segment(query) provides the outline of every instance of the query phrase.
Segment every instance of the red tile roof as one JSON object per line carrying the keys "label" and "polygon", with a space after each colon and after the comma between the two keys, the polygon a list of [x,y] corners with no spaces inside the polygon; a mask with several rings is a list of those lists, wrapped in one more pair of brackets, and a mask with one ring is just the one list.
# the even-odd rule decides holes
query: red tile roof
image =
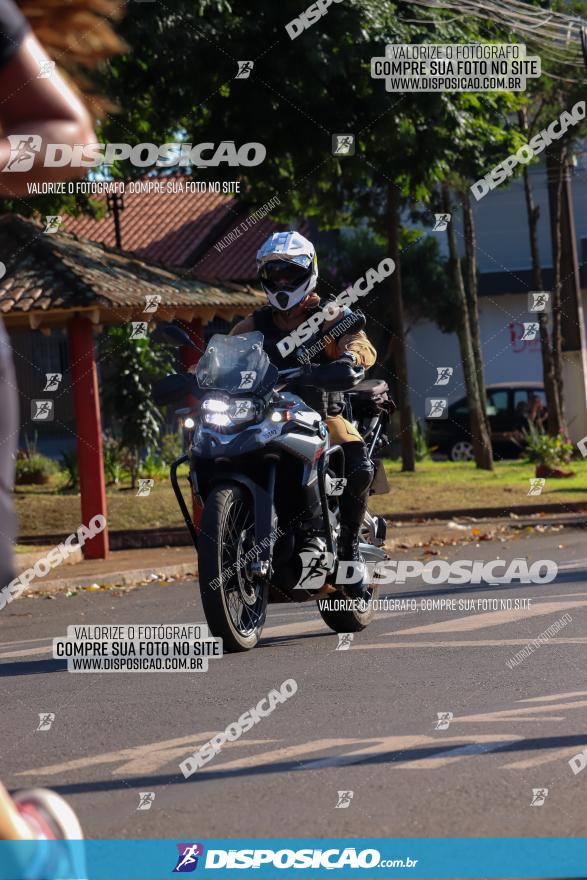
{"label": "red tile roof", "polygon": [[[268,216],[250,227],[231,243],[217,250],[215,246],[246,219],[246,212],[233,196],[211,193],[127,193],[124,197],[124,209],[120,215],[123,249],[145,259],[172,267],[190,268],[190,276],[209,282],[251,282],[256,280],[255,255],[262,241],[275,231],[284,228]],[[115,246],[114,220],[110,213],[97,221],[89,217],[67,218],[64,222],[64,229],[81,237],[102,243],[108,246]],[[165,180],[178,179],[183,175],[173,175]],[[299,231],[307,233],[307,225],[303,224]]]}
{"label": "red tile roof", "polygon": [[190,273],[195,277],[207,281],[231,280],[236,281],[249,281],[255,279],[257,275],[256,264],[256,253],[263,241],[273,232],[280,228],[277,224],[266,217],[244,233],[233,242],[218,250],[213,244],[206,252],[193,266]]}
{"label": "red tile roof", "polygon": [[[124,209],[120,214],[122,237],[122,248],[150,261],[161,262],[171,266],[187,266],[191,256],[216,226],[232,228],[240,219],[240,212],[233,197],[214,193],[130,193],[126,191],[124,198]],[[109,246],[115,246],[114,219],[108,212],[103,219],[96,220],[90,217],[68,217],[63,226],[65,230],[81,237],[100,242]],[[105,197],[98,197],[102,202]]]}

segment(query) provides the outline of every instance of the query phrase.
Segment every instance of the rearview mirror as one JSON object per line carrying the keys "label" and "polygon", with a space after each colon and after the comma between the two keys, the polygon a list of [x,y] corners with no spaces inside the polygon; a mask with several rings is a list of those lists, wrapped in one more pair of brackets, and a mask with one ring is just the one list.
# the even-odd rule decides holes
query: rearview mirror
{"label": "rearview mirror", "polygon": [[191,338],[187,332],[175,324],[159,324],[151,335],[151,340],[157,343],[172,345],[176,347],[189,347],[198,351],[203,351]]}
{"label": "rearview mirror", "polygon": [[152,384],[152,390],[153,399],[158,406],[169,404],[180,401],[187,395],[191,393],[195,393],[198,387],[196,377],[190,373],[179,373],[166,376]]}

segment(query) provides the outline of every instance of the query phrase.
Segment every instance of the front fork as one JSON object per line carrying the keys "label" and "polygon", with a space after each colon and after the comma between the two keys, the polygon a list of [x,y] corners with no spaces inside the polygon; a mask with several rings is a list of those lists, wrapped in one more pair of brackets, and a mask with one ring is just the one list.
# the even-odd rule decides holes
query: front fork
{"label": "front fork", "polygon": [[[227,475],[227,479],[244,486],[249,490],[253,501],[255,522],[255,542],[257,553],[257,558],[251,567],[251,573],[256,576],[267,576],[270,572],[275,534],[274,497],[277,461],[277,457],[269,454],[266,458],[268,469],[266,485],[261,486],[245,475],[239,473]],[[189,455],[185,454],[174,462],[170,469],[170,480],[180,509],[196,550],[198,552],[198,537],[194,523],[178,483],[177,470],[180,465],[189,462]],[[196,472],[190,469],[190,482],[193,494],[200,495]]]}

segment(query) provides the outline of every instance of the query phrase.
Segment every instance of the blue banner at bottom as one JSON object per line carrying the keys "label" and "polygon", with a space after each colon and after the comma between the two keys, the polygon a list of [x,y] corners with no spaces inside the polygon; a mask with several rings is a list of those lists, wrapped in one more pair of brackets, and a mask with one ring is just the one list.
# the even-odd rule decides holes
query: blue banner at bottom
{"label": "blue banner at bottom", "polygon": [[469,838],[455,839],[389,838],[303,839],[291,838],[269,839],[228,839],[184,840],[97,840],[64,842],[0,842],[0,880],[160,880],[172,880],[180,874],[224,878],[314,878],[414,878],[510,878],[583,878],[587,876],[587,838]]}

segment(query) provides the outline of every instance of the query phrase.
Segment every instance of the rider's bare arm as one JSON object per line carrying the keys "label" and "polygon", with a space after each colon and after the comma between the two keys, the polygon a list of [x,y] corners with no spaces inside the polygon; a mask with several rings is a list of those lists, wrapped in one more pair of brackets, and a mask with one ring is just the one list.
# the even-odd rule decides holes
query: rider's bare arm
{"label": "rider's bare arm", "polygon": [[231,330],[229,335],[233,335],[245,333],[254,331],[255,328],[253,316],[248,316],[236,324]]}
{"label": "rider's bare arm", "polygon": [[[48,77],[39,77],[40,69],[52,66],[49,57],[34,35],[28,32],[19,47],[5,66],[0,69],[0,170],[0,197],[28,194],[27,184],[34,182],[60,181],[84,175],[86,168],[74,168],[69,165],[51,168],[44,167],[44,157],[47,144],[62,143],[70,145],[96,143],[96,137],[89,114],[73,90],[54,68]],[[18,135],[22,135],[25,145],[29,136],[41,136],[42,145],[35,155],[30,169],[19,173],[7,172],[5,166],[15,158],[8,136],[14,136],[12,146],[18,143]]]}

